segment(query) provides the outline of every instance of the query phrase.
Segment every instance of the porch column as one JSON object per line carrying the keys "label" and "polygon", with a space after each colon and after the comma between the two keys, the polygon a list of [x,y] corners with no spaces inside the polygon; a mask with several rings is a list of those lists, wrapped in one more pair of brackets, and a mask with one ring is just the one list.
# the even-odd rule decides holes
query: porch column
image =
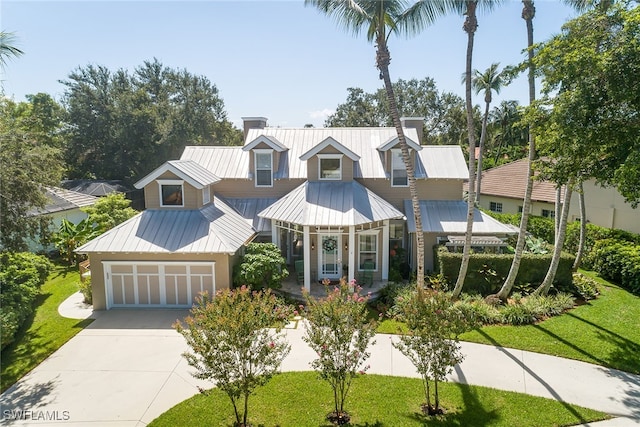
{"label": "porch column", "polygon": [[273,243],[280,247],[279,237],[278,228],[276,225],[276,220],[272,219],[271,222],[272,233],[271,231],[272,236],[271,238]]}
{"label": "porch column", "polygon": [[356,244],[355,237],[355,226],[349,226],[348,233],[349,248],[348,255],[348,261],[349,269],[348,267],[349,274],[348,281],[355,279],[356,270],[355,253]]}
{"label": "porch column", "polygon": [[303,243],[304,241],[303,250],[304,272],[304,286],[305,290],[310,292],[311,278],[311,270],[310,266],[311,262],[311,247],[310,230],[309,226],[303,226]]}
{"label": "porch column", "polygon": [[382,275],[382,280],[384,281],[388,280],[389,274],[389,246],[390,224],[389,220],[383,220],[382,251],[382,267],[381,271]]}

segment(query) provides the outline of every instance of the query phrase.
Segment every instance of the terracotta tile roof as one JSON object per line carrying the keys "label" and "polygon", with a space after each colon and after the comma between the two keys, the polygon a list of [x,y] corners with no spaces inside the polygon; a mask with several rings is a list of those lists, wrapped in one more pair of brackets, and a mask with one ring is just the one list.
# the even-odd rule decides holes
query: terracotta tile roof
{"label": "terracotta tile roof", "polygon": [[[481,194],[497,196],[516,199],[522,199],[525,193],[527,177],[527,160],[523,159],[496,167],[483,172],[481,183]],[[555,203],[556,191],[555,185],[551,182],[545,181],[534,180],[532,196],[532,201],[539,201],[551,203]]]}

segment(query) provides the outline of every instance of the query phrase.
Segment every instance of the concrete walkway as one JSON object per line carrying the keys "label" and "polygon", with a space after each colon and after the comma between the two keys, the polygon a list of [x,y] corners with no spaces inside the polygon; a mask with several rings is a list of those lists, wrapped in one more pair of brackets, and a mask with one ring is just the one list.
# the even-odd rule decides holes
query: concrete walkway
{"label": "concrete walkway", "polygon": [[[188,315],[187,310],[113,310],[99,313],[95,321],[17,383],[0,396],[2,425],[73,426],[144,426],[169,408],[197,393],[199,387],[210,387],[209,383],[194,379],[190,374],[192,370],[180,354],[188,349],[182,337],[173,330],[171,323]],[[609,413],[618,418],[602,423],[593,423],[592,426],[640,426],[640,376],[575,361],[529,352],[462,342],[462,350],[466,357],[449,379],[453,381],[520,392],[580,405]],[[395,335],[377,335],[375,344],[371,346],[370,373],[413,377],[417,376],[412,364],[392,346]],[[282,365],[282,371],[309,370],[315,353],[302,341],[304,326],[296,322],[284,331],[293,349]]]}

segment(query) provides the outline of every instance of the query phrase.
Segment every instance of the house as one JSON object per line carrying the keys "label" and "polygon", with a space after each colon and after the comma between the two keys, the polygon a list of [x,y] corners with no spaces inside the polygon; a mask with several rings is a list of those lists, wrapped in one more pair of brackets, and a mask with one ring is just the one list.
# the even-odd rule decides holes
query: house
{"label": "house", "polygon": [[127,199],[131,200],[131,207],[137,210],[144,210],[144,204],[143,195],[141,191],[130,187],[120,180],[106,180],[84,179],[76,179],[72,180],[66,180],[62,181],[61,186],[66,189],[77,192],[98,197],[103,197],[113,193],[123,193]]}
{"label": "house", "polygon": [[[484,171],[482,175],[480,205],[484,209],[495,212],[510,213],[522,213],[522,201],[525,192],[527,176],[527,159],[522,159]],[[624,201],[624,197],[613,187],[604,187],[597,185],[593,179],[586,181],[583,185],[587,221],[593,224],[608,228],[616,228],[635,233],[640,233],[640,212]],[[531,214],[551,218],[555,217],[556,186],[549,181],[535,180],[533,188]],[[580,220],[578,194],[573,192],[569,212],[569,221]]]}
{"label": "house", "polygon": [[[290,267],[302,264],[302,283],[307,290],[321,279],[356,278],[365,270],[377,281],[388,280],[390,248],[402,247],[408,251],[410,265],[415,265],[415,224],[406,174],[394,128],[271,128],[264,117],[244,118],[245,146],[187,146],[180,159],[167,162],[136,183],[136,188],[144,189],[147,210],[79,248],[78,252],[88,254],[91,260],[94,309],[107,309],[114,307],[188,307],[197,293],[203,290],[214,291],[230,286],[232,269],[245,244],[252,241],[276,243]],[[465,233],[467,205],[462,199],[462,184],[468,177],[467,167],[460,146],[425,146],[420,143],[422,119],[402,118],[417,181],[425,240],[425,264],[428,271],[433,269],[433,246],[450,235],[461,235]],[[477,211],[473,232],[480,236],[503,236],[512,232],[510,228]]]}
{"label": "house", "polygon": [[[76,224],[89,216],[81,209],[95,204],[98,199],[97,197],[56,187],[46,187],[45,192],[48,201],[43,209],[35,209],[27,214],[31,216],[45,216],[49,221],[49,232],[53,232],[58,231],[63,219]],[[27,241],[29,251],[34,252],[46,252],[53,249],[53,245],[41,237],[45,236],[40,236],[36,239]]]}

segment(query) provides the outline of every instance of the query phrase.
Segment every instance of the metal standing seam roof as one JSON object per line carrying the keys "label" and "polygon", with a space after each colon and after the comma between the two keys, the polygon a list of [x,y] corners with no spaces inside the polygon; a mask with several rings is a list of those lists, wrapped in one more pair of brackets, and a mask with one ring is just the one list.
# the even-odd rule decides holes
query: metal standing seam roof
{"label": "metal standing seam roof", "polygon": [[196,188],[201,189],[220,180],[214,173],[197,162],[190,160],[174,160],[166,162],[139,181],[133,185],[138,189],[142,188],[163,174],[168,171],[172,172],[182,179],[188,182]]}
{"label": "metal standing seam roof", "polygon": [[76,209],[93,205],[100,199],[94,196],[57,187],[46,187],[45,194],[48,200],[47,203],[43,209],[33,209],[28,212],[27,216],[33,216],[37,215],[48,214]]}
{"label": "metal standing seam roof", "polygon": [[404,214],[395,208],[383,199],[356,181],[344,182],[322,182],[316,181],[304,183],[258,214],[262,217],[301,225],[318,226],[348,226],[364,224],[382,220],[403,218]]}
{"label": "metal standing seam roof", "polygon": [[[467,203],[463,201],[420,200],[420,205],[423,228],[423,232],[438,233],[463,234],[466,232],[467,211]],[[482,235],[503,234],[514,234],[514,229],[510,226],[502,223],[475,208],[474,215],[473,233]],[[416,229],[411,200],[405,200],[404,204],[409,232],[415,233]]]}
{"label": "metal standing seam roof", "polygon": [[[261,136],[275,139],[288,150],[274,154],[280,156],[279,170],[274,172],[275,179],[307,179],[307,164],[300,157],[309,152],[330,137],[352,152],[360,157],[354,171],[354,178],[377,179],[387,179],[383,161],[383,154],[377,149],[385,142],[391,140],[397,136],[395,128],[265,128],[249,130],[246,140],[250,144]],[[222,179],[248,179],[252,173],[249,169],[251,152],[243,151],[243,147],[203,146],[187,146],[181,156],[181,160],[193,160]],[[418,151],[418,161],[416,172],[418,178],[441,178],[468,179],[468,171],[461,148],[457,146],[421,146],[422,150]],[[416,130],[412,128],[405,128],[407,138],[418,140]]]}
{"label": "metal standing seam roof", "polygon": [[216,196],[213,202],[198,210],[168,209],[144,211],[78,248],[75,252],[82,253],[100,252],[135,253],[233,253],[254,237],[255,231],[247,221],[232,208]]}
{"label": "metal standing seam roof", "polygon": [[231,198],[225,197],[223,200],[237,211],[248,223],[252,225],[255,230],[259,232],[271,232],[271,221],[265,218],[259,217],[258,213],[267,208],[278,200],[275,198]]}

